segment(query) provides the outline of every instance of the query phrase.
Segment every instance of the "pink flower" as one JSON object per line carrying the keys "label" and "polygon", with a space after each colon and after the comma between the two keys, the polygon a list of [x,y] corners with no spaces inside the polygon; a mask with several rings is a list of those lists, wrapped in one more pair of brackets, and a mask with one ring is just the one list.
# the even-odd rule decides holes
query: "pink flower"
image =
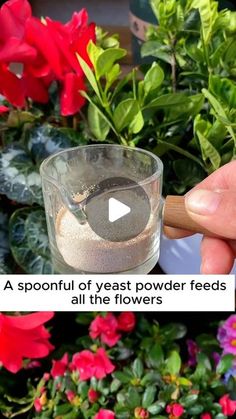
{"label": "pink flower", "polygon": [[68,355],[66,352],[60,360],[54,360],[52,361],[53,365],[50,374],[51,372],[52,377],[55,378],[59,376],[63,376],[65,373],[68,365],[69,359],[68,360]]}
{"label": "pink flower", "polygon": [[206,412],[206,413],[201,414],[200,419],[212,419],[212,415],[211,414]]}
{"label": "pink flower", "polygon": [[97,379],[101,379],[103,378],[114,371],[115,367],[111,362],[108,357],[106,352],[103,348],[99,348],[96,353],[95,356],[95,364],[94,375]]}
{"label": "pink flower", "polygon": [[115,413],[109,410],[105,409],[100,409],[98,413],[95,415],[94,419],[115,419]]}
{"label": "pink flower", "polygon": [[223,354],[232,354],[236,355],[236,337],[231,336],[227,336],[229,337],[225,338],[224,343],[221,345],[223,348],[224,349]]}
{"label": "pink flower", "polygon": [[181,417],[184,412],[184,409],[182,405],[178,403],[175,403],[167,405],[166,410],[167,413],[172,415],[173,416],[177,418]]}
{"label": "pink flower", "polygon": [[106,344],[111,347],[115,345],[117,343],[121,336],[117,331],[118,329],[118,323],[115,316],[111,313],[107,313],[104,317],[100,315],[99,315],[94,319],[90,325],[90,337],[93,339],[100,337],[102,342]]}
{"label": "pink flower", "polygon": [[129,332],[130,332],[134,329],[136,321],[136,319],[134,313],[130,312],[124,312],[120,314],[117,319],[118,325],[118,329],[122,331]]}
{"label": "pink flower", "polygon": [[230,336],[235,336],[236,338],[236,314],[232,315],[227,319],[223,325],[223,328],[227,331]]}
{"label": "pink flower", "polygon": [[67,390],[66,393],[67,398],[69,402],[72,402],[76,395],[72,390]]}
{"label": "pink flower", "polygon": [[43,375],[43,379],[45,382],[49,381],[50,377],[50,374],[48,373],[44,373]]}
{"label": "pink flower", "polygon": [[95,354],[88,350],[84,350],[79,353],[74,354],[72,360],[71,366],[70,366],[72,370],[77,370],[79,373],[79,377],[81,381],[87,380],[94,377],[98,379],[104,378],[108,374],[114,371],[115,367],[111,362],[108,357],[104,349],[100,347]]}
{"label": "pink flower", "polygon": [[232,416],[235,414],[236,410],[236,401],[230,399],[229,395],[227,394],[220,398],[219,403],[221,405],[222,409],[222,413],[226,416]]}
{"label": "pink flower", "polygon": [[189,366],[193,366],[196,365],[196,358],[199,351],[199,348],[195,341],[188,339],[186,343],[187,343],[187,347],[189,356],[188,363]]}
{"label": "pink flower", "polygon": [[42,410],[42,405],[40,399],[41,398],[36,398],[34,401],[34,407],[36,411],[37,412],[41,412]]}
{"label": "pink flower", "polygon": [[99,396],[99,393],[95,390],[92,388],[90,388],[88,392],[88,398],[90,403],[94,403],[98,400]]}
{"label": "pink flower", "polygon": [[79,370],[80,380],[83,381],[90,379],[94,374],[94,353],[88,350],[84,350],[80,352],[75,354],[74,354],[72,359],[71,368],[73,370]]}

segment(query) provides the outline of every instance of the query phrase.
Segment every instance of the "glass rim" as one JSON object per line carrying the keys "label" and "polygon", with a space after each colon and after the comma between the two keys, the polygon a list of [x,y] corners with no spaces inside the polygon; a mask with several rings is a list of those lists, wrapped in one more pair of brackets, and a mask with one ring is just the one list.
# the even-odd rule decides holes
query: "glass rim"
{"label": "glass rim", "polygon": [[161,159],[153,153],[151,151],[143,149],[138,147],[134,147],[126,146],[118,144],[90,144],[88,145],[84,145],[73,147],[66,148],[52,154],[43,160],[40,166],[40,174],[42,178],[44,178],[53,184],[58,188],[58,181],[53,177],[49,175],[46,171],[46,167],[53,159],[67,152],[75,150],[79,150],[87,148],[97,148],[101,147],[118,148],[126,149],[130,151],[136,151],[140,153],[144,154],[150,157],[157,163],[157,167],[154,173],[143,181],[139,182],[140,184],[147,183],[151,182],[153,178],[160,178],[163,173],[163,163]]}

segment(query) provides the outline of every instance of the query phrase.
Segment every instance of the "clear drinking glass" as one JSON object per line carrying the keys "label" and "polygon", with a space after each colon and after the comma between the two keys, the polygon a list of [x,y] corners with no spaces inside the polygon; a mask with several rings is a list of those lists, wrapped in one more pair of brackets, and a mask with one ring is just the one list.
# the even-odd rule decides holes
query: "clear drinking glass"
{"label": "clear drinking glass", "polygon": [[[64,150],[49,157],[42,163],[40,170],[41,174],[50,246],[53,264],[56,273],[70,274],[74,273],[85,274],[147,274],[158,262],[161,225],[161,202],[163,166],[161,160],[153,154],[145,150],[117,145],[102,145],[82,146]],[[120,177],[127,178],[141,186],[147,194],[150,205],[150,216],[146,226],[142,232],[135,237],[124,241],[109,241],[98,236],[86,221],[86,207],[84,209],[85,219],[81,220],[75,214],[76,207],[81,200],[93,192],[96,184],[113,177]]]}

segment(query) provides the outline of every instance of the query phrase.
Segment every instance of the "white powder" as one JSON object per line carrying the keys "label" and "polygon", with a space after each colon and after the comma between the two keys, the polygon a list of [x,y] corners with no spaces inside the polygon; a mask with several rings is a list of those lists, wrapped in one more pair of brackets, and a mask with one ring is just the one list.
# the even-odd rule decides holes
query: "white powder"
{"label": "white powder", "polygon": [[156,241],[158,225],[157,217],[150,216],[149,222],[143,232],[136,237],[130,240],[122,242],[113,242],[107,241],[99,237],[90,227],[88,223],[80,224],[76,218],[67,208],[63,207],[58,213],[56,221],[56,241],[58,249],[65,262],[74,269],[79,272],[102,273],[115,273],[127,271],[142,264],[150,258],[153,254],[153,250]]}

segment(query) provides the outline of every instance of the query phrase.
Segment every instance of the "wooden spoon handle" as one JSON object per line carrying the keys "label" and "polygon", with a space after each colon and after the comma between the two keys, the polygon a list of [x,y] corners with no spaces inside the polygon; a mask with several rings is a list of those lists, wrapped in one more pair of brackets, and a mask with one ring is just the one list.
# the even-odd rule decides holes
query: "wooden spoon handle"
{"label": "wooden spoon handle", "polygon": [[185,196],[178,196],[170,195],[166,197],[164,206],[163,215],[163,222],[164,226],[172,227],[191,231],[195,233],[199,233],[213,237],[219,237],[203,227],[194,221],[190,217],[185,207]]}

